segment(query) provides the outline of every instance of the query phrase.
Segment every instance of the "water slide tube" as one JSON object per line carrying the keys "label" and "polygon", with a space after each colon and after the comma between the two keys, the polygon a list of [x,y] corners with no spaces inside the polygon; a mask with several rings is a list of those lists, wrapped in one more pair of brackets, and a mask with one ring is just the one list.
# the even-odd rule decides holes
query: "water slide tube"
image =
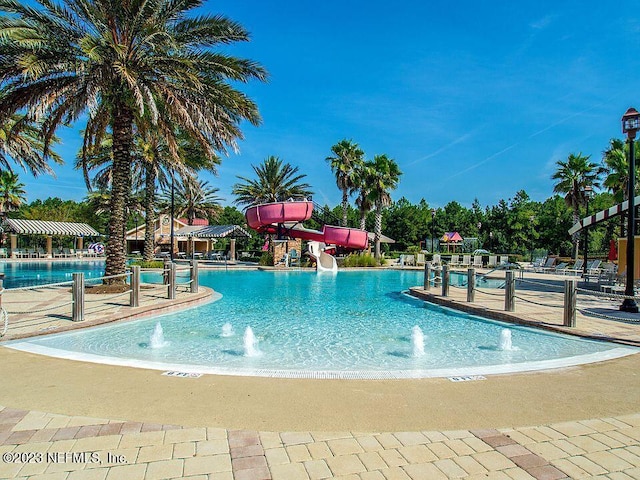
{"label": "water slide tube", "polygon": [[[292,237],[327,245],[334,244],[348,248],[362,250],[368,247],[368,233],[363,230],[352,228],[324,225],[322,231],[307,229],[297,224],[311,218],[313,207],[313,202],[307,201],[292,201],[290,202],[277,202],[259,205],[249,208],[245,213],[249,227],[262,233],[280,233]],[[330,256],[323,252],[316,251],[317,255],[311,252],[316,258],[319,271],[322,263],[322,257],[319,253]],[[327,263],[326,267],[333,269]],[[325,258],[325,262],[330,261]],[[320,248],[319,244],[316,248]]]}
{"label": "water slide tube", "polygon": [[309,254],[316,259],[316,268],[318,273],[324,272],[335,273],[338,271],[337,263],[335,257],[326,253],[325,252],[326,244],[316,241],[309,241],[308,246]]}

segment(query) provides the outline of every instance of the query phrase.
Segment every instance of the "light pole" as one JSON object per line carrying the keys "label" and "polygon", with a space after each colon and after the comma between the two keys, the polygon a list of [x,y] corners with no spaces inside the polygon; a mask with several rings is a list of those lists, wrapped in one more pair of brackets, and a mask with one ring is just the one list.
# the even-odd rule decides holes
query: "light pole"
{"label": "light pole", "polygon": [[482,222],[479,221],[477,224],[478,234],[478,248],[482,248],[483,246],[480,241],[481,234]]}
{"label": "light pole", "polygon": [[431,210],[432,223],[431,226],[431,250],[432,254],[435,253],[434,247],[435,229],[435,219],[436,211],[433,207]]}
{"label": "light pole", "polygon": [[[583,276],[586,280],[587,271],[588,257],[588,227],[589,226],[585,227],[584,244],[584,251],[583,272]],[[593,193],[593,188],[590,186],[584,186],[584,192],[586,203],[586,217],[589,217],[589,202],[592,191]]]}
{"label": "light pole", "polygon": [[173,169],[171,172],[171,214],[170,237],[170,258],[172,263],[174,260],[174,213],[175,187],[174,182],[175,184],[175,175]]}
{"label": "light pole", "polygon": [[[627,237],[626,260],[627,267],[626,277],[625,296],[630,297],[634,297],[635,245],[635,207],[634,203],[635,191],[635,162],[634,141],[636,136],[636,132],[640,129],[640,113],[633,108],[629,108],[622,117],[622,121],[623,133],[627,134],[629,145],[629,154],[628,197]],[[634,298],[626,298],[620,307],[621,311],[637,313],[639,310]]]}
{"label": "light pole", "polygon": [[489,237],[490,241],[489,242],[489,249],[492,253],[493,251],[493,232],[489,232]]}
{"label": "light pole", "polygon": [[533,265],[534,247],[534,236],[533,234],[535,230],[535,226],[534,223],[536,219],[537,218],[533,215],[532,214],[529,218],[532,229],[530,247],[530,252],[531,262]]}

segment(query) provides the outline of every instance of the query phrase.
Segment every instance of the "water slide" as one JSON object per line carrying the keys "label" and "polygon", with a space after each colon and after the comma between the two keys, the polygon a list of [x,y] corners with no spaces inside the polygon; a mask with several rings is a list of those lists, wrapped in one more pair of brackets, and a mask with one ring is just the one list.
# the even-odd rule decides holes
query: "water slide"
{"label": "water slide", "polygon": [[338,269],[335,259],[324,251],[328,245],[335,245],[347,248],[361,250],[366,249],[368,245],[368,235],[366,231],[352,228],[324,225],[322,231],[308,229],[299,224],[304,221],[310,219],[313,212],[313,201],[290,201],[288,202],[277,202],[259,205],[249,208],[245,213],[249,227],[259,232],[283,235],[310,241],[309,253],[315,257],[318,271],[334,271]]}

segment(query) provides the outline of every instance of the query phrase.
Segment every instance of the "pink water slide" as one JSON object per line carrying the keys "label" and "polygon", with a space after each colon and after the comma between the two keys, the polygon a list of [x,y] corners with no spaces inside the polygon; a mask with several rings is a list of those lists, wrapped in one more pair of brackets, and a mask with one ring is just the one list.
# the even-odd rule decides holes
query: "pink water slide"
{"label": "pink water slide", "polygon": [[277,233],[279,227],[281,232],[292,237],[307,240],[312,240],[359,250],[366,249],[368,245],[368,235],[366,231],[359,229],[324,225],[322,231],[310,230],[294,224],[302,222],[311,218],[314,203],[310,201],[292,201],[290,202],[279,202],[257,205],[246,210],[245,214],[249,227],[260,232],[269,233]]}

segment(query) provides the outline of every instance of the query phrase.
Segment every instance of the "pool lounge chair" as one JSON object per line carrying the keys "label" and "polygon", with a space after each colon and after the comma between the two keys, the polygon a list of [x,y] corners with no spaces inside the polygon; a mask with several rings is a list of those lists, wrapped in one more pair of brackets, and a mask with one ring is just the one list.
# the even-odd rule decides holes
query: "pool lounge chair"
{"label": "pool lounge chair", "polygon": [[425,264],[425,257],[424,253],[420,253],[416,255],[416,265],[419,266],[424,266]]}
{"label": "pool lounge chair", "polygon": [[488,268],[495,268],[497,265],[498,264],[496,255],[490,255],[489,258],[487,265]]}
{"label": "pool lounge chair", "polygon": [[578,259],[573,265],[565,269],[566,274],[571,274],[579,276],[582,275],[583,270],[584,260],[582,259]]}
{"label": "pool lounge chair", "polygon": [[432,266],[437,266],[441,265],[441,255],[439,254],[433,254],[432,260],[431,262]]}
{"label": "pool lounge chair", "polygon": [[480,255],[474,255],[473,262],[473,267],[476,268],[483,268],[483,263],[482,256]]}
{"label": "pool lounge chair", "polygon": [[460,266],[465,267],[469,267],[471,264],[471,255],[463,255],[463,259],[460,265]]}
{"label": "pool lounge chair", "polygon": [[455,254],[453,254],[449,263],[449,266],[452,267],[457,267],[461,265],[459,255]]}
{"label": "pool lounge chair", "polygon": [[499,260],[499,265],[504,266],[509,264],[509,259],[508,255],[500,255]]}
{"label": "pool lounge chair", "polygon": [[553,266],[556,260],[556,257],[549,257],[542,266],[534,270],[536,272],[545,272],[553,269]]}
{"label": "pool lounge chair", "polygon": [[569,263],[567,262],[562,262],[551,269],[550,269],[549,273],[552,273],[564,275],[567,271],[568,266],[569,268]]}

